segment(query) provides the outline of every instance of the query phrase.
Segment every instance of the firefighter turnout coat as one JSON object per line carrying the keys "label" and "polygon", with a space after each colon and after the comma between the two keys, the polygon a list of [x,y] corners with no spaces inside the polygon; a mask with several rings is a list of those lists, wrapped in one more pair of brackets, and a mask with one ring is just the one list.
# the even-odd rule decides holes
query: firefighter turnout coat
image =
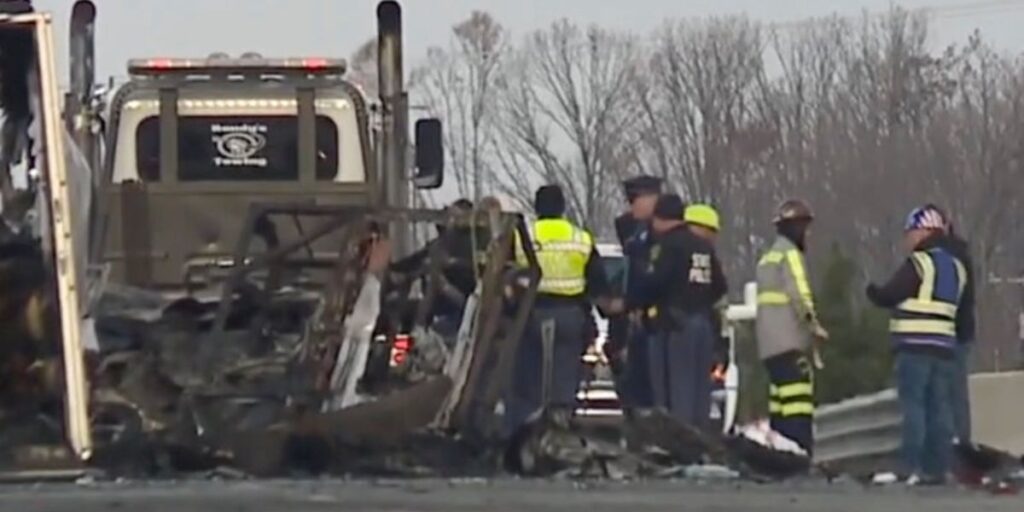
{"label": "firefighter turnout coat", "polygon": [[794,243],[784,236],[778,236],[771,248],[761,258],[757,267],[757,283],[758,287],[756,329],[759,353],[762,360],[793,351],[805,351],[810,348],[814,329],[817,319],[812,291],[808,280],[803,252]]}

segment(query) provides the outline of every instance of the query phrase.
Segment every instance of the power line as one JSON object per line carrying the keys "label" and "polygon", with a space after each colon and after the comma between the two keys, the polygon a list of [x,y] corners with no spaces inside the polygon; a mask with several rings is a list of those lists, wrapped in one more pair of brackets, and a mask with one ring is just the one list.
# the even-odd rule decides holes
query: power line
{"label": "power line", "polygon": [[[1024,0],[978,0],[978,1],[911,8],[905,8],[908,13],[920,13],[931,19],[954,19],[972,17],[980,15],[997,14],[1016,11],[1024,8]],[[816,19],[820,20],[822,16],[811,19],[805,19],[773,23],[769,26],[781,30],[790,30],[813,23]],[[866,17],[870,19],[884,19],[890,12],[867,12]],[[842,15],[836,12],[831,15],[841,18],[853,18],[857,15]],[[901,7],[894,4],[895,9]]]}
{"label": "power line", "polygon": [[981,15],[986,15],[1006,13],[1018,11],[1024,8],[1024,4],[1012,6],[1009,5],[997,8],[981,9],[970,11],[956,13],[942,14],[933,16],[929,16],[937,19],[957,19],[973,17]]}
{"label": "power line", "polygon": [[954,4],[948,4],[936,6],[927,6],[916,9],[940,15],[947,13],[969,12],[995,7],[1022,5],[1021,0],[978,0],[978,1]]}

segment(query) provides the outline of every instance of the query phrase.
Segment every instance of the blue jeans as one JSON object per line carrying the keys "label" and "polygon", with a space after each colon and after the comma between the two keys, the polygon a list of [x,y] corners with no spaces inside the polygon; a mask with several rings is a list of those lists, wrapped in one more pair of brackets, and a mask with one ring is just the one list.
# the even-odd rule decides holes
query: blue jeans
{"label": "blue jeans", "polygon": [[952,383],[951,394],[951,401],[955,436],[963,443],[969,443],[971,439],[971,415],[969,395],[969,361],[971,345],[968,343],[960,342],[957,346],[955,364],[957,369]]}
{"label": "blue jeans", "polygon": [[955,361],[928,354],[901,352],[896,356],[896,372],[899,401],[903,417],[902,432],[902,461],[906,472],[930,477],[944,478],[950,468],[953,428],[953,422],[950,400],[952,384],[956,371]]}

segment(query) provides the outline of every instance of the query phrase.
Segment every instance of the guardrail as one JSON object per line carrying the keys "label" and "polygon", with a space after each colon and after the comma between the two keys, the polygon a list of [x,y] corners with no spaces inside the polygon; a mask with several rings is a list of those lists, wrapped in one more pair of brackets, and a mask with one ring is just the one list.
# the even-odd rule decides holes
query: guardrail
{"label": "guardrail", "polygon": [[878,393],[858,397],[818,408],[815,415],[815,462],[837,465],[848,465],[855,466],[893,457],[900,446],[900,431],[902,418],[898,404],[896,390],[888,389]]}
{"label": "guardrail", "polygon": [[[818,408],[815,417],[815,461],[848,468],[877,467],[894,459],[900,446],[900,432],[902,417],[898,406],[896,390],[889,389],[875,394],[862,396]],[[982,373],[971,375],[969,382],[974,441],[1015,453],[1024,452],[1024,410],[1019,405],[1020,390],[1024,388],[1024,371],[996,373]]]}

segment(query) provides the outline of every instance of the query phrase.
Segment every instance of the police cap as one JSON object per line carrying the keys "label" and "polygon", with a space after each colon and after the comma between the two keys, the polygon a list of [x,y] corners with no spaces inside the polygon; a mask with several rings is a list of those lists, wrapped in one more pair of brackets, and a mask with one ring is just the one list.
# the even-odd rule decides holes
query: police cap
{"label": "police cap", "polygon": [[623,181],[622,184],[627,200],[631,202],[637,197],[641,195],[660,194],[663,179],[647,175],[641,175]]}

